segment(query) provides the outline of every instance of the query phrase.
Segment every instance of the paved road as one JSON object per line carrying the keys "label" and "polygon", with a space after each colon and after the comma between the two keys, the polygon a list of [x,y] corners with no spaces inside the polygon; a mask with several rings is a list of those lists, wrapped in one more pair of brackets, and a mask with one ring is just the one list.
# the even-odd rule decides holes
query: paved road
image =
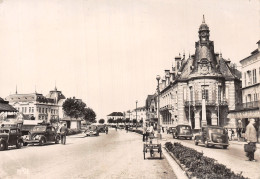
{"label": "paved road", "polygon": [[79,135],[69,136],[67,140],[67,145],[56,144],[52,144],[44,146],[28,146],[21,149],[10,149],[7,151],[0,151],[0,178],[56,178],[109,178],[160,178],[176,178],[176,177],[171,168],[165,159],[151,159],[143,160],[142,146],[141,136],[135,133],[126,133],[124,130],[120,131],[110,130],[108,135],[102,133],[99,137],[86,137],[81,134]]}
{"label": "paved road", "polygon": [[173,140],[172,135],[163,133],[163,137],[168,141],[175,142],[179,142],[188,147],[194,148],[195,149],[200,152],[203,152],[205,156],[206,156],[217,159],[218,162],[226,165],[227,167],[232,169],[235,173],[239,173],[242,172],[243,176],[245,176],[254,179],[260,179],[260,150],[258,149],[255,153],[255,158],[258,162],[250,162],[245,160],[249,159],[245,156],[244,148],[243,150],[243,145],[235,144],[230,143],[230,145],[227,149],[223,149],[220,147],[216,147],[206,148],[202,145],[197,146],[195,145],[193,140],[184,140],[174,139]]}

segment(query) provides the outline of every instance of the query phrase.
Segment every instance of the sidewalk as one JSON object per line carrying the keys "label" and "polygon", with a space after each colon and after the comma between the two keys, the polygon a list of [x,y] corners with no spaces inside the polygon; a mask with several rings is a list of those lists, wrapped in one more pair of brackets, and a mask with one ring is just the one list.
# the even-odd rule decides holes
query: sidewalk
{"label": "sidewalk", "polygon": [[[188,142],[190,141],[173,139],[171,134],[162,133],[162,138],[161,143],[163,147],[166,142],[179,142],[183,145],[187,147],[193,148],[199,152],[203,152],[204,156],[205,156],[216,159],[218,163],[224,164],[234,172],[238,174],[242,172],[242,175],[251,179],[260,179],[260,172],[259,168],[260,164],[260,157],[259,153],[260,149],[260,144],[256,144],[258,149],[255,153],[255,158],[258,162],[250,162],[246,160],[247,158],[244,153],[243,146],[246,142],[233,141],[229,141],[230,145],[230,147],[229,148],[225,150],[221,149],[216,149],[206,148],[203,146],[196,146],[192,143]],[[238,155],[233,155],[236,154]]]}
{"label": "sidewalk", "polygon": [[[230,146],[232,144],[238,145],[242,145],[247,144],[247,142],[241,141],[229,141]],[[258,143],[257,142],[256,146],[259,150],[260,148],[260,144]]]}

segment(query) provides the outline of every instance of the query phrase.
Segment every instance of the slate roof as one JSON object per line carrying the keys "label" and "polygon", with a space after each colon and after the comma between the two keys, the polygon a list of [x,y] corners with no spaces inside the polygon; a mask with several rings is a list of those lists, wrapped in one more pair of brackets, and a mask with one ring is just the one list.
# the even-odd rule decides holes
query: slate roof
{"label": "slate roof", "polygon": [[1,97],[0,99],[0,112],[17,112],[17,110],[12,106],[8,104],[10,102],[6,101],[4,101]]}
{"label": "slate roof", "polygon": [[28,94],[15,94],[9,95],[9,96],[5,98],[10,102],[31,102],[48,103],[54,103],[53,99],[50,99],[45,97],[41,94],[37,93],[32,93]]}

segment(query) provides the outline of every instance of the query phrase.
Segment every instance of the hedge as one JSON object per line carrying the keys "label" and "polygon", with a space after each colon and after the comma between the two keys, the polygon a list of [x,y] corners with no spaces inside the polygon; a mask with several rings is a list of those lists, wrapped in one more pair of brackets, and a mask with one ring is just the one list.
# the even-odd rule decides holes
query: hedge
{"label": "hedge", "polygon": [[204,156],[203,153],[197,151],[193,149],[186,147],[179,143],[175,143],[167,142],[165,144],[166,149],[173,154],[176,159],[183,165],[184,165],[188,173],[189,178],[195,178],[193,177],[204,179],[220,179],[224,178],[235,179],[247,179],[244,177],[240,174],[236,174],[229,169],[225,165],[217,163],[215,159]]}
{"label": "hedge", "polygon": [[80,129],[68,129],[68,134],[66,135],[73,135],[78,134],[82,132]]}

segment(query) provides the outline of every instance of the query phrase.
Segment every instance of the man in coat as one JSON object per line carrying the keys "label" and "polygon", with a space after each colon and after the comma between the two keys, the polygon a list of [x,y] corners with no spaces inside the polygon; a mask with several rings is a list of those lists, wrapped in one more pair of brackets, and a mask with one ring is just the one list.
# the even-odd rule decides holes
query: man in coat
{"label": "man in coat", "polygon": [[66,143],[66,136],[68,132],[68,130],[66,126],[66,124],[63,124],[65,125],[61,127],[60,130],[61,139],[61,143],[65,145]]}
{"label": "man in coat", "polygon": [[[250,145],[256,149],[257,135],[257,134],[256,130],[254,126],[255,122],[255,119],[250,119],[249,121],[251,122],[247,125],[245,134],[245,138],[247,141],[249,145]],[[255,151],[251,152],[247,152],[246,156],[249,158],[249,161],[254,161],[255,163],[254,154]]]}
{"label": "man in coat", "polygon": [[146,123],[143,127],[143,142],[145,142],[146,138],[147,128]]}

